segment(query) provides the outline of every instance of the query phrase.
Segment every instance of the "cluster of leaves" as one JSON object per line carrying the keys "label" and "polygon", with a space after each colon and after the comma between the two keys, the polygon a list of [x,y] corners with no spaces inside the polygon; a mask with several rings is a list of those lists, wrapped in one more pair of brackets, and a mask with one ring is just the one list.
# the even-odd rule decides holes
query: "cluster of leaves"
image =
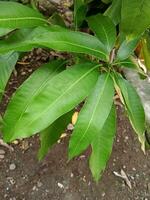
{"label": "cluster of leaves", "polygon": [[[141,1],[137,0],[102,0],[108,6],[104,13],[100,13],[87,17],[88,7],[91,1],[87,0],[74,0],[74,30],[70,30],[58,25],[54,25],[37,11],[31,8],[15,2],[0,2],[0,86],[1,98],[7,82],[17,60],[20,52],[26,52],[38,47],[46,48],[73,53],[74,59],[74,65],[66,68],[68,62],[59,59],[43,65],[30,76],[17,90],[11,99],[3,118],[3,127],[2,129],[4,141],[10,142],[16,139],[26,138],[40,132],[41,143],[41,147],[39,151],[39,158],[42,159],[48,151],[51,146],[57,141],[67,125],[70,121],[74,107],[84,100],[85,102],[80,112],[69,142],[69,159],[79,155],[89,146],[93,147],[90,159],[90,168],[95,180],[99,180],[109,158],[111,153],[116,130],[116,114],[114,102],[114,95],[118,95],[125,109],[132,126],[137,134],[142,145],[142,149],[145,150],[145,117],[144,110],[139,97],[136,91],[133,87],[123,76],[120,72],[123,68],[130,68],[144,74],[140,68],[134,53],[136,46],[143,41],[142,51],[149,64],[149,54],[148,39],[146,31],[150,24],[150,0]],[[86,21],[92,34],[84,33],[79,31],[83,21]]]}

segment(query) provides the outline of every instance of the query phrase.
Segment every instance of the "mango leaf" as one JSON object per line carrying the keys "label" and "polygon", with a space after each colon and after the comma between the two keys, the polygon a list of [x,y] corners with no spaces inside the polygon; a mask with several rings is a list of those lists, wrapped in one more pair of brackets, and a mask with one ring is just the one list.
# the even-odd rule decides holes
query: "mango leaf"
{"label": "mango leaf", "polygon": [[113,100],[114,91],[113,82],[109,74],[101,74],[99,78],[93,91],[87,99],[87,100],[84,106],[79,114],[79,116],[70,140],[69,145],[69,159],[72,159],[73,157],[78,155],[87,148],[97,134],[99,133],[103,126],[110,112],[112,106]]}
{"label": "mango leaf", "polygon": [[[70,111],[88,95],[93,87],[98,77],[98,65],[94,63],[86,63],[82,64],[76,65],[64,71],[53,77],[47,77],[46,82],[44,74],[44,80],[40,87],[35,90],[30,89],[36,84],[40,85],[38,84],[41,79],[41,74],[37,74],[33,76],[37,78],[36,79],[31,76],[27,82],[21,86],[12,98],[9,104],[4,116],[4,120],[5,124],[3,130],[4,136],[4,140],[8,142],[13,140],[17,138],[23,138],[28,137],[34,134],[43,130],[49,126],[57,119],[64,114]],[[52,68],[54,64],[54,68],[60,67],[61,63],[54,62],[52,64]],[[27,100],[28,98],[33,100]]]}
{"label": "mango leaf", "polygon": [[13,2],[6,2],[0,1],[0,27],[5,28],[20,28],[33,27],[43,25],[47,22],[42,15],[38,12],[34,10],[33,9],[23,5],[19,3]]}
{"label": "mango leaf", "polygon": [[124,101],[125,108],[126,108],[129,119],[133,128],[138,135],[139,141],[140,141],[142,145],[142,149],[144,152],[145,148],[144,146],[145,144],[145,134],[144,136],[145,128],[145,115],[143,106],[141,102],[141,100],[133,86],[126,80],[121,77],[122,76],[117,75],[117,82],[122,94]]}
{"label": "mango leaf", "polygon": [[63,132],[64,131],[71,120],[72,114],[73,116],[73,111],[69,111],[71,112],[65,114],[59,118],[52,124],[47,128],[40,133],[41,146],[40,147],[38,154],[38,159],[41,160],[43,159],[48,152],[48,151],[58,140]]}
{"label": "mango leaf", "polygon": [[[65,67],[63,60],[59,60],[57,61],[53,61],[42,66],[31,75],[20,87],[15,94],[15,97],[12,98],[12,103],[10,103],[10,109],[13,111],[10,114],[8,109],[8,118],[6,117],[7,118],[6,123],[8,122],[10,124],[11,128],[14,128],[15,124],[14,125],[11,123],[17,123],[28,108],[32,103],[32,102],[36,96],[38,96],[43,89],[54,77],[56,75],[66,68]],[[15,108],[16,106],[16,110],[15,112]],[[7,116],[7,112],[6,110],[6,114]]]}
{"label": "mango leaf", "polygon": [[75,28],[77,29],[82,23],[85,18],[87,9],[87,3],[86,5],[85,0],[74,0],[74,20]]}
{"label": "mango leaf", "polygon": [[10,52],[6,54],[0,56],[0,102],[2,97],[2,96],[4,92],[6,85],[11,74],[14,69],[14,67],[18,59],[18,53],[12,52]]}
{"label": "mango leaf", "polygon": [[111,19],[114,23],[115,25],[119,24],[119,23],[121,19],[121,10],[122,0],[113,0],[112,3],[105,12],[104,15],[105,15],[111,18]]}
{"label": "mango leaf", "polygon": [[44,46],[45,47],[51,48],[55,50],[61,51],[65,51],[79,53],[83,53],[98,57],[102,60],[108,60],[109,58],[107,51],[103,44],[95,37],[85,33],[69,31],[69,30],[62,28],[58,26],[52,26],[49,28],[39,27],[29,31],[30,30],[20,30],[18,31],[6,40],[0,41],[0,53],[6,52],[11,50],[12,49],[19,51],[26,51],[30,50],[34,47]]}
{"label": "mango leaf", "polygon": [[92,152],[90,158],[89,165],[90,163],[90,168],[92,172],[92,174],[95,180],[98,181],[101,176],[101,175],[105,168],[108,160],[110,156],[112,149],[114,138],[116,130],[116,114],[114,105],[113,105],[108,117],[105,122],[103,127],[102,128],[98,134],[97,132],[97,134],[92,142]]}
{"label": "mango leaf", "polygon": [[88,20],[89,27],[91,28],[98,38],[106,47],[108,51],[109,54],[110,52],[114,46],[115,45],[116,37],[116,30],[115,26],[109,17],[105,16],[101,14],[97,14],[97,15],[89,17]]}
{"label": "mango leaf", "polygon": [[116,60],[120,60],[121,61],[127,59],[134,51],[139,41],[139,38],[134,39],[129,41],[130,40],[124,40],[120,46],[117,53]]}
{"label": "mango leaf", "polygon": [[9,28],[0,28],[0,37],[2,37],[11,32],[13,29]]}
{"label": "mango leaf", "polygon": [[125,33],[128,38],[132,38],[139,37],[150,25],[150,1],[148,0],[127,0],[122,0],[122,4],[121,19],[121,30]]}

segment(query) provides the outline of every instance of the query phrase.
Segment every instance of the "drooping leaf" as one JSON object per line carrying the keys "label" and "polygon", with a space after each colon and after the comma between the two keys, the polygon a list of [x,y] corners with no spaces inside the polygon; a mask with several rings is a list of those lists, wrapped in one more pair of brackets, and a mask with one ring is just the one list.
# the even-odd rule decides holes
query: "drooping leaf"
{"label": "drooping leaf", "polygon": [[0,27],[5,28],[20,28],[33,27],[42,25],[46,23],[46,21],[42,15],[38,12],[34,10],[33,9],[19,3],[13,2],[6,2],[0,1]]}
{"label": "drooping leaf", "polygon": [[[93,87],[97,79],[98,75],[98,65],[94,63],[86,63],[82,64],[76,65],[66,70],[51,78],[51,77],[45,82],[37,89],[33,92],[30,88],[32,85],[37,84],[38,81],[41,80],[41,75],[37,74],[37,78],[32,80],[32,75],[29,80],[30,81],[21,86],[11,100],[4,116],[4,120],[5,124],[3,129],[4,137],[5,141],[11,141],[17,138],[23,138],[28,137],[34,134],[43,130],[49,126],[57,119],[64,114],[70,111],[88,95]],[[26,102],[29,95],[33,94],[32,95],[32,100],[27,105]],[[57,66],[55,62],[55,68]],[[31,94],[30,94],[29,90],[31,90]],[[60,66],[60,64],[57,65]]]}
{"label": "drooping leaf", "polygon": [[104,14],[109,17],[111,18],[111,19],[114,23],[116,25],[120,22],[121,18],[121,8],[122,0],[113,0],[112,3],[105,12]]}
{"label": "drooping leaf", "polygon": [[75,28],[77,29],[82,23],[85,18],[87,9],[87,3],[86,5],[85,0],[74,0],[74,20]]}
{"label": "drooping leaf", "polygon": [[144,134],[145,130],[145,115],[143,105],[142,106],[141,100],[133,86],[126,80],[121,77],[122,76],[117,75],[117,82],[122,94],[124,101],[125,102],[123,102],[127,111],[128,116],[132,126],[135,131],[138,135],[139,139],[142,144],[142,148],[144,151],[145,138]]}
{"label": "drooping leaf", "polygon": [[18,53],[12,52],[10,52],[6,54],[0,56],[0,102],[2,97],[2,96],[4,92],[6,85],[11,74],[18,59]]}
{"label": "drooping leaf", "polygon": [[87,99],[87,100],[79,115],[78,119],[71,137],[69,145],[69,159],[72,159],[73,157],[78,155],[87,148],[92,141],[95,136],[99,133],[103,126],[110,112],[112,105],[114,92],[113,83],[112,79],[111,79],[109,74],[102,74],[99,78],[93,91]]}
{"label": "drooping leaf", "polygon": [[129,40],[131,41],[125,40],[123,41],[119,48],[117,53],[116,60],[121,60],[119,61],[127,59],[133,52],[135,49],[139,41],[139,38],[135,38],[137,39]]}
{"label": "drooping leaf", "polygon": [[69,111],[71,112],[65,114],[59,118],[52,124],[47,128],[40,133],[41,146],[40,147],[38,154],[38,158],[39,160],[43,159],[48,152],[48,151],[58,140],[63,132],[64,131],[71,120],[71,117],[73,113],[73,111]]}
{"label": "drooping leaf", "polygon": [[121,19],[121,29],[128,37],[132,39],[132,38],[139,37],[150,25],[150,1],[148,0],[122,0],[122,4]]}
{"label": "drooping leaf", "polygon": [[110,156],[112,149],[114,139],[116,130],[116,114],[114,104],[113,106],[108,117],[105,122],[104,125],[100,131],[100,132],[97,133],[92,143],[92,152],[90,158],[90,168],[92,172],[92,174],[95,180],[97,181],[100,179],[101,175],[105,168]]}
{"label": "drooping leaf", "polygon": [[89,27],[91,28],[98,38],[106,47],[108,51],[109,54],[110,52],[114,46],[115,45],[116,37],[116,30],[115,26],[109,17],[105,16],[101,14],[97,14],[97,15],[89,17],[88,20]]}
{"label": "drooping leaf", "polygon": [[54,49],[60,51],[65,51],[79,53],[89,54],[98,57],[103,60],[108,60],[108,54],[106,49],[102,43],[95,37],[85,33],[69,31],[69,30],[62,28],[58,26],[52,26],[48,28],[40,27],[33,29],[35,30],[30,30],[30,34],[28,30],[20,30],[14,34],[6,40],[0,41],[0,53],[6,52],[11,50],[12,49],[20,51],[25,51],[30,50],[34,47],[37,47],[42,46]]}

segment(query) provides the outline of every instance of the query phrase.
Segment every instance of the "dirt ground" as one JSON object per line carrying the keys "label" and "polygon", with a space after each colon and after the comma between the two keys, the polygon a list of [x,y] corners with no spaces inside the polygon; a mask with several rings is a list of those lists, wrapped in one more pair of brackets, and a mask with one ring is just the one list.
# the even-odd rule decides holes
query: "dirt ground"
{"label": "dirt ground", "polygon": [[[39,146],[39,142],[38,135],[29,139],[23,140],[16,144],[11,144],[14,150],[15,151],[10,150],[4,146],[0,146],[0,152],[3,151],[5,157],[0,159],[0,200],[81,200],[150,200],[150,151],[145,156],[142,152],[137,138],[123,112],[119,107],[118,112],[118,126],[117,135],[113,149],[112,155],[106,170],[103,175],[101,180],[97,185],[93,180],[88,165],[88,150],[85,154],[67,163],[67,150],[69,134],[59,142],[61,143],[56,144],[43,161],[38,162],[37,157],[37,153]],[[56,56],[39,50],[35,52],[33,57],[32,53],[23,59],[23,62],[31,61],[29,65],[17,64],[16,71],[9,81],[6,93],[0,108],[0,112],[3,113],[7,103],[12,93],[32,72],[34,70],[43,62],[45,62],[55,57]],[[131,189],[122,178],[116,176],[114,172],[118,172],[120,174],[121,168],[126,174],[132,187]]]}

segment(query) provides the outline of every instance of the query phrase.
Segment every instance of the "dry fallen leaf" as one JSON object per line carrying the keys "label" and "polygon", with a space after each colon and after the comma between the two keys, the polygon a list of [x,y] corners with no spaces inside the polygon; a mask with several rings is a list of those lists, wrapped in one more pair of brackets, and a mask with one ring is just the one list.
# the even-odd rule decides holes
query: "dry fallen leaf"
{"label": "dry fallen leaf", "polygon": [[78,114],[80,113],[76,112],[75,112],[72,117],[72,123],[74,126],[78,118]]}
{"label": "dry fallen leaf", "polygon": [[119,174],[119,173],[114,171],[114,173],[113,171],[114,175],[123,179],[124,179],[125,182],[130,189],[132,189],[132,187],[131,183],[126,174],[124,171],[124,170],[121,169],[121,174]]}

